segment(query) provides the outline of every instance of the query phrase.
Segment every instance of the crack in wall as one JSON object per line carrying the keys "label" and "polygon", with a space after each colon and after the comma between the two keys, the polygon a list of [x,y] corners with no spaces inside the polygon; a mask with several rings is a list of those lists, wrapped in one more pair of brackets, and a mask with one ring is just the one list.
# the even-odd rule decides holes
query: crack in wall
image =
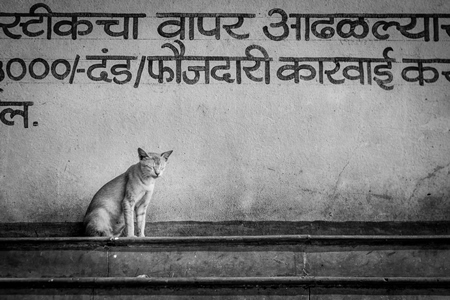
{"label": "crack in wall", "polygon": [[333,194],[332,192],[333,199],[336,195],[337,189],[338,189],[338,185],[339,185],[341,181],[341,177],[343,173],[349,164],[350,163],[350,159],[344,166],[338,175],[336,182],[333,189]]}
{"label": "crack in wall", "polygon": [[339,173],[337,177],[337,179],[332,190],[333,191],[331,195],[333,199],[335,199],[339,185],[341,182],[342,176],[344,172],[350,163],[353,158],[355,153],[359,148],[362,145],[360,144],[359,144],[352,150],[349,156],[349,158],[347,162],[343,167]]}
{"label": "crack in wall", "polygon": [[411,194],[408,200],[411,200],[415,195],[417,191],[425,180],[430,179],[436,176],[438,172],[442,170],[443,169],[450,167],[450,163],[444,166],[437,166],[432,172],[427,174],[427,176],[421,178],[417,181]]}

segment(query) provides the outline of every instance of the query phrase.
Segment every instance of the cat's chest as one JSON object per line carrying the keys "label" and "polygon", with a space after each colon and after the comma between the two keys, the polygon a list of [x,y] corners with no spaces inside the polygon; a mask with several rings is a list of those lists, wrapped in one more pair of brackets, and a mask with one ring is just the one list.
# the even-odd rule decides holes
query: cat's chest
{"label": "cat's chest", "polygon": [[145,203],[149,201],[152,195],[153,191],[152,187],[151,189],[145,191],[141,191],[143,192],[138,194],[140,195],[136,195],[136,203],[135,201],[136,206],[140,206],[140,205]]}
{"label": "cat's chest", "polygon": [[141,186],[142,192],[146,193],[149,192],[153,192],[154,186],[154,181],[149,181],[147,182],[145,181],[140,182],[142,183]]}
{"label": "cat's chest", "polygon": [[138,195],[136,195],[138,199],[145,198],[146,196],[150,196],[153,192],[154,188],[154,184],[152,183],[148,184],[141,184],[139,187],[139,189],[137,189]]}

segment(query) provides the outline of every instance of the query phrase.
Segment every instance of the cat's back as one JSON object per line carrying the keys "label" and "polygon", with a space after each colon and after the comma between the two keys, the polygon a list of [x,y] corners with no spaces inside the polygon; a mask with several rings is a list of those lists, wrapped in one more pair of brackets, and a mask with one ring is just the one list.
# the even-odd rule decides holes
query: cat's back
{"label": "cat's back", "polygon": [[126,183],[127,179],[127,171],[111,180],[102,186],[97,192],[94,196],[88,208],[88,212],[91,212],[99,208],[108,208],[108,207],[120,205],[121,202],[124,196]]}
{"label": "cat's back", "polygon": [[111,180],[101,187],[98,192],[94,195],[93,199],[100,199],[116,197],[118,196],[122,198],[124,193],[126,182],[126,173],[124,173],[120,175]]}

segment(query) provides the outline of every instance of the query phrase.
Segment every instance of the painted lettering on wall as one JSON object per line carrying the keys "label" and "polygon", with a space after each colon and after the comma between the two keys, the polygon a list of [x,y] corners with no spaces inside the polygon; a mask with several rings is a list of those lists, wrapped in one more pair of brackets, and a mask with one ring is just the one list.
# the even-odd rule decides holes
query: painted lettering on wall
{"label": "painted lettering on wall", "polygon": [[[450,36],[450,14],[405,14],[397,13],[375,14],[338,13],[334,14],[314,14],[288,13],[281,9],[275,8],[268,11],[268,16],[279,20],[261,28],[265,36],[274,41],[280,41],[293,36],[296,40],[331,39],[338,37],[346,39],[351,38],[360,40],[370,37],[380,40],[387,40],[392,37],[390,32],[395,31],[409,39],[420,39],[426,41],[440,41],[442,32],[447,40]],[[10,23],[0,22],[4,35],[13,39],[19,39],[24,36],[33,38],[43,36],[50,40],[53,36],[62,37],[67,36],[74,40],[81,36],[91,35],[97,27],[110,37],[114,37],[138,39],[139,31],[139,20],[148,16],[143,13],[94,13],[90,12],[68,13],[53,12],[48,5],[39,3],[32,6],[28,13],[10,13],[0,12],[0,19],[14,18]],[[223,33],[222,29],[231,37],[237,39],[246,39],[250,37],[250,33],[238,33],[233,30],[243,27],[245,19],[254,19],[257,14],[245,13],[156,13],[156,18],[171,19],[161,23],[156,30],[161,37],[184,40],[186,36],[191,40],[195,39],[195,34],[213,37],[219,41]],[[214,18],[215,28],[207,30],[204,27],[204,20],[208,18]],[[281,28],[281,33],[272,33],[270,28]],[[416,32],[417,28],[422,31]]]}
{"label": "painted lettering on wall", "polygon": [[[7,37],[14,39],[19,39],[24,36],[29,37],[39,37],[43,35],[50,40],[55,35],[59,37],[70,36],[74,41],[80,36],[85,36],[91,34],[94,29],[94,24],[87,18],[97,18],[95,24],[103,28],[105,34],[111,37],[121,37],[128,40],[131,31],[131,35],[133,39],[138,39],[138,26],[139,18],[143,18],[147,15],[141,13],[133,14],[103,13],[55,13],[45,4],[40,3],[32,6],[29,13],[0,13],[0,18],[4,19],[13,18],[14,20],[10,23],[5,23],[1,22],[0,26]],[[67,19],[56,21],[53,26],[54,20],[63,19]],[[115,31],[111,27],[121,30]],[[103,20],[103,18],[108,18],[108,20]],[[40,30],[35,30],[37,26]],[[26,20],[21,22],[22,18]],[[131,20],[131,29],[130,26],[130,18]],[[15,28],[18,26],[22,29]]]}
{"label": "painted lettering on wall", "polygon": [[[17,101],[16,102],[10,101],[0,101],[0,121],[4,124],[10,126],[16,125],[13,119],[16,115],[23,117],[23,124],[24,128],[28,128],[28,107],[33,105],[34,103],[30,101],[21,102]],[[32,125],[36,126],[39,124],[35,121]],[[19,107],[18,109],[14,109],[14,107]],[[22,107],[22,109],[19,108]]]}
{"label": "painted lettering on wall", "polygon": [[[275,8],[269,11],[268,15],[278,17],[279,21],[263,27],[264,34],[273,41],[280,41],[286,39],[294,34],[296,40],[326,40],[338,37],[346,39],[352,38],[360,40],[370,37],[379,40],[389,40],[392,36],[388,32],[397,30],[398,33],[409,39],[419,39],[429,42],[432,34],[432,41],[439,42],[442,31],[446,32],[446,37],[450,36],[450,14],[400,14],[396,13],[380,14],[303,14],[295,13],[287,14],[284,10]],[[282,34],[272,34],[269,28],[282,28]],[[418,26],[421,31],[415,32]],[[373,26],[368,20],[373,21]],[[441,22],[448,23],[441,25]]]}
{"label": "painted lettering on wall", "polygon": [[[122,53],[118,55],[108,55],[109,49],[104,47],[101,53],[75,53],[72,58],[26,58],[17,57],[0,59],[0,83],[15,82],[52,81],[74,84],[81,84],[92,82],[121,85],[132,85],[135,89],[145,84],[254,84],[289,83],[301,85],[312,81],[320,85],[358,84],[362,86],[376,86],[386,91],[392,91],[397,81],[422,86],[438,83],[447,84],[450,80],[450,59],[445,57],[413,57],[393,58],[396,50],[389,45],[377,56],[274,56],[259,43],[243,46],[240,56],[208,56],[191,54],[187,45],[189,40],[202,39],[218,40],[225,39],[244,41],[257,33],[268,42],[294,41],[311,42],[336,40],[381,41],[415,40],[427,43],[448,42],[450,38],[450,14],[373,14],[359,13],[309,14],[290,12],[275,7],[267,12],[267,24],[257,27],[259,31],[254,33],[256,13],[156,13],[153,17],[160,22],[153,29],[162,42],[161,53],[145,53],[139,56]],[[48,5],[40,3],[31,6],[28,13],[0,12],[0,37],[16,40],[35,38],[50,40],[66,38],[72,40],[101,36],[115,40],[138,40],[143,31],[141,25],[149,19],[146,13],[53,12]],[[28,128],[28,108],[33,102],[0,101],[0,121],[9,127],[16,123],[12,120],[15,116],[22,116],[24,128]],[[24,109],[15,109],[16,105]]]}
{"label": "painted lettering on wall", "polygon": [[[385,48],[381,57],[279,57],[276,63],[264,48],[258,45],[251,45],[246,48],[243,56],[207,56],[185,55],[186,47],[181,41],[175,40],[173,44],[167,42],[161,46],[172,51],[171,55],[150,56],[104,55],[87,55],[83,57],[76,55],[73,60],[59,59],[52,61],[36,58],[27,63],[22,58],[13,58],[6,61],[0,61],[0,81],[13,81],[54,79],[72,84],[90,81],[122,85],[131,84],[137,89],[142,82],[151,84],[182,83],[193,85],[198,83],[209,84],[213,81],[231,84],[240,84],[244,82],[271,84],[276,73],[276,80],[298,83],[316,80],[321,84],[340,85],[352,80],[362,85],[371,85],[375,82],[383,90],[394,90],[392,64],[397,63],[402,65],[399,76],[406,82],[415,83],[420,85],[431,84],[441,79],[450,82],[450,59],[440,58],[419,59],[413,58],[404,58],[400,61],[390,57],[388,53],[394,50],[390,47]],[[263,75],[255,77],[254,73],[261,71]],[[107,53],[108,49],[104,48],[102,53]]]}

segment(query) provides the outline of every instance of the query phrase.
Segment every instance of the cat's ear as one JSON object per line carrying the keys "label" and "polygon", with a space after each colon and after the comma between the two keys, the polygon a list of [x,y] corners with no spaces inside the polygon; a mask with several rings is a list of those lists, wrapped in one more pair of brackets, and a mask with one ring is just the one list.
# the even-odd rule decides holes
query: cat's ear
{"label": "cat's ear", "polygon": [[172,150],[165,152],[160,155],[167,160],[172,153],[174,151]]}
{"label": "cat's ear", "polygon": [[143,150],[144,149],[138,148],[139,159],[141,160],[145,158],[148,158],[149,157],[148,154]]}

